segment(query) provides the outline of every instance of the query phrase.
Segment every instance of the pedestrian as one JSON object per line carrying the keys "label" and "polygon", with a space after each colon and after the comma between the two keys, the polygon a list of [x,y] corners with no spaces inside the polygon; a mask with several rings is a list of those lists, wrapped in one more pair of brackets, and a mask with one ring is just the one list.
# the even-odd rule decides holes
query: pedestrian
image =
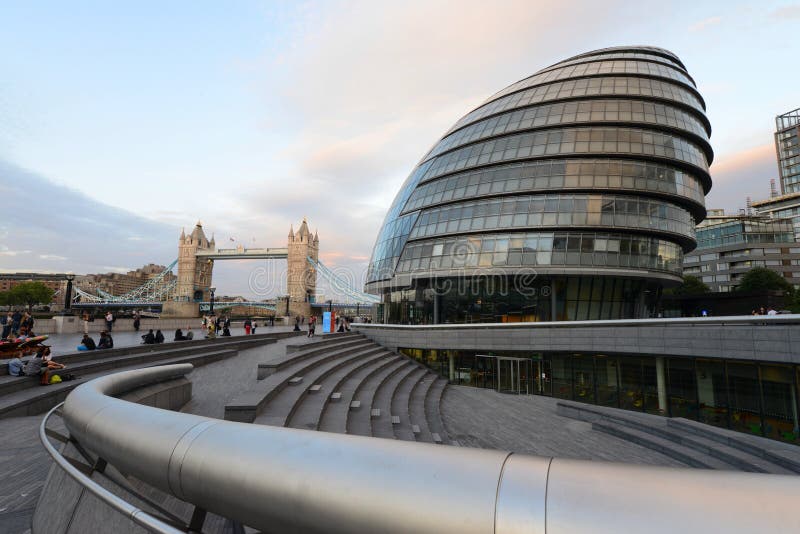
{"label": "pedestrian", "polygon": [[295,323],[293,331],[299,332],[300,331],[300,320],[299,316],[296,316]]}
{"label": "pedestrian", "polygon": [[306,337],[313,338],[315,334],[315,332],[316,318],[317,317],[313,316],[309,319],[308,328],[308,336]]}
{"label": "pedestrian", "polygon": [[150,329],[147,334],[141,336],[143,341],[143,344],[155,344],[155,337],[152,329]]}
{"label": "pedestrian", "polygon": [[12,316],[12,325],[11,332],[13,336],[17,336],[19,332],[20,324],[22,316],[18,310],[15,310]]}
{"label": "pedestrian", "polygon": [[165,338],[164,337],[160,329],[158,329],[157,331],[156,329],[155,339],[155,343],[158,344],[163,343]]}
{"label": "pedestrian", "polygon": [[185,340],[192,340],[194,335],[192,330],[191,327],[192,326],[187,326],[187,331],[185,335],[184,334]]}
{"label": "pedestrian", "polygon": [[96,345],[94,341],[88,334],[84,334],[80,345],[78,345],[77,350],[82,351],[90,351],[96,349]]}
{"label": "pedestrian", "polygon": [[82,315],[83,325],[83,333],[88,335],[89,331],[89,323],[90,317],[88,312],[84,312]]}
{"label": "pedestrian", "polygon": [[255,335],[257,326],[258,326],[256,321],[254,320],[252,323],[252,329],[251,331],[252,335]]}
{"label": "pedestrian", "polygon": [[140,315],[138,311],[134,313],[133,326],[135,331],[138,332],[140,328]]}
{"label": "pedestrian", "polygon": [[113,349],[113,339],[107,331],[102,331],[100,335],[100,339],[97,348],[100,349]]}
{"label": "pedestrian", "polygon": [[304,315],[301,315],[300,318],[301,325],[305,324],[305,319]]}
{"label": "pedestrian", "polygon": [[111,332],[113,327],[114,317],[111,311],[109,310],[106,315],[105,317],[106,327],[106,331]]}
{"label": "pedestrian", "polygon": [[252,321],[248,318],[244,321],[244,325],[245,335],[250,335],[252,326]]}
{"label": "pedestrian", "polygon": [[5,339],[10,334],[13,321],[12,317],[12,313],[10,311],[3,317],[2,322],[3,327],[2,330],[2,335],[0,338]]}
{"label": "pedestrian", "polygon": [[273,327],[274,327],[275,322],[275,318],[273,314],[271,317],[270,315],[270,326]]}

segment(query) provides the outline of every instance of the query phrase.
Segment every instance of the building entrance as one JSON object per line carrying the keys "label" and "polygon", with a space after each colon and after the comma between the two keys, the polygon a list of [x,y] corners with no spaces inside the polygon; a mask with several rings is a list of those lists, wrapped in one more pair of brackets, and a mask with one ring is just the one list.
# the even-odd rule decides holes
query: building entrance
{"label": "building entrance", "polygon": [[481,386],[495,389],[499,392],[515,394],[532,394],[532,361],[528,358],[520,358],[503,356],[475,355],[481,363],[480,367],[484,368],[484,382]]}

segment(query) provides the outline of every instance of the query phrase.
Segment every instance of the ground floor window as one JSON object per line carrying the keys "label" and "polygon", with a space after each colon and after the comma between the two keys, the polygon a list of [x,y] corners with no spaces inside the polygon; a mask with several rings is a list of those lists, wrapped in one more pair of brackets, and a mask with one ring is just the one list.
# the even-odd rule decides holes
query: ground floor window
{"label": "ground floor window", "polygon": [[706,358],[639,356],[581,353],[530,353],[511,351],[483,354],[473,351],[400,348],[401,352],[421,362],[455,384],[494,389],[500,392],[542,395],[624,409],[684,418],[782,441],[800,444],[799,403],[800,366]]}

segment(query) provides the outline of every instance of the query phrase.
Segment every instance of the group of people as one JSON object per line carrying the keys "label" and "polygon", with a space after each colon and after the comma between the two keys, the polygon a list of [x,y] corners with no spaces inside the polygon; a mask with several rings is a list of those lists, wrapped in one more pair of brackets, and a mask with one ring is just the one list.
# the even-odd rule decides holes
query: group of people
{"label": "group of people", "polygon": [[194,332],[192,331],[191,326],[187,326],[187,331],[185,335],[181,328],[176,329],[174,336],[174,341],[179,341],[192,340],[194,336]]}
{"label": "group of people", "polygon": [[160,329],[156,330],[155,334],[153,333],[153,329],[149,329],[148,333],[142,336],[142,344],[158,344],[163,343],[165,339]]}
{"label": "group of people", "polygon": [[75,377],[61,372],[67,366],[53,360],[50,347],[42,345],[39,349],[26,363],[19,357],[12,358],[8,363],[8,371],[11,376],[23,376],[38,377],[41,385],[46,385],[76,378]]}
{"label": "group of people", "polygon": [[758,309],[753,309],[751,315],[755,316],[758,315],[769,315],[769,316],[778,314],[777,310],[776,310],[772,307],[771,306],[766,308],[763,306]]}
{"label": "group of people", "polygon": [[[350,327],[351,319],[346,317],[336,317],[335,326],[335,332],[350,332]],[[307,322],[308,324],[307,337],[314,337],[318,317],[314,316],[309,317]],[[306,322],[306,318],[301,315],[295,317],[294,331],[301,331],[301,326]]]}
{"label": "group of people", "polygon": [[10,311],[4,316],[0,316],[0,325],[2,325],[2,334],[0,338],[5,339],[16,339],[20,337],[32,337],[36,334],[33,333],[34,319],[27,311],[23,312],[18,311]]}
{"label": "group of people", "polygon": [[109,349],[114,348],[114,342],[112,337],[108,331],[104,330],[100,333],[100,338],[97,344],[94,340],[88,333],[84,333],[81,342],[77,347],[77,351],[85,351]]}

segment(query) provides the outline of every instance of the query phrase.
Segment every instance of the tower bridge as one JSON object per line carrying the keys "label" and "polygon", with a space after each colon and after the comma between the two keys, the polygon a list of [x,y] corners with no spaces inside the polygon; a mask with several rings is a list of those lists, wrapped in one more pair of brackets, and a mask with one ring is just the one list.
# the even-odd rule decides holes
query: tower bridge
{"label": "tower bridge", "polygon": [[272,260],[286,259],[287,263],[287,281],[288,303],[285,308],[290,315],[311,315],[311,307],[316,295],[316,262],[318,262],[319,238],[316,232],[312,235],[304,218],[297,232],[291,226],[287,239],[287,246],[283,248],[247,248],[241,245],[234,248],[217,248],[213,234],[209,241],[199,220],[189,235],[182,231],[179,240],[179,246],[177,282],[173,298],[163,303],[163,316],[198,316],[201,309],[201,302],[210,302],[211,294],[213,268],[216,261],[249,259]]}

